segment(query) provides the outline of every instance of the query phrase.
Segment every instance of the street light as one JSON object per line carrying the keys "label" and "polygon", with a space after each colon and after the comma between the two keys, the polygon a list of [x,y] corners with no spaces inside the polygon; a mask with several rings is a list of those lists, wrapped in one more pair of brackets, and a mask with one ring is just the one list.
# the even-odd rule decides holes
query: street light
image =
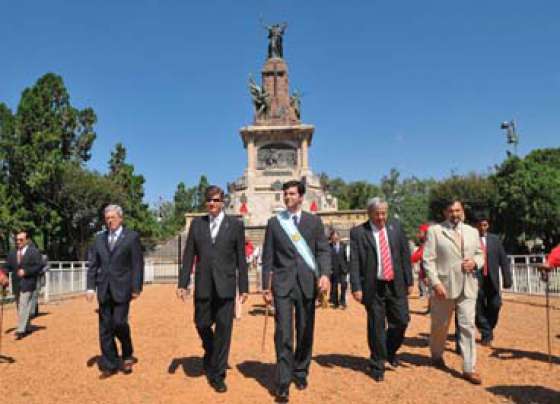
{"label": "street light", "polygon": [[516,129],[516,125],[514,120],[513,119],[509,122],[505,121],[501,124],[500,128],[506,130],[506,133],[507,143],[513,145],[514,150],[514,154],[517,155],[517,147],[519,143],[519,136]]}

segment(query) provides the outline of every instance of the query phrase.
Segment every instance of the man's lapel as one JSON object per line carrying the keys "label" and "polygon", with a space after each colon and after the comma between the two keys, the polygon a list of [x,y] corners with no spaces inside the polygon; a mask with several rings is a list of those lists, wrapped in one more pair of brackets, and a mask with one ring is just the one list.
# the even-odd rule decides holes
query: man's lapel
{"label": "man's lapel", "polygon": [[450,228],[448,223],[445,223],[441,226],[442,230],[442,234],[451,241],[455,248],[456,252],[460,255],[461,255],[461,247],[458,243],[455,236],[455,232],[454,230]]}
{"label": "man's lapel", "polygon": [[117,239],[113,248],[112,251],[110,249],[111,254],[114,254],[117,250],[122,244],[128,233],[127,229],[123,228],[122,229],[120,236]]}
{"label": "man's lapel", "polygon": [[206,216],[202,216],[202,227],[201,232],[202,230],[202,236],[207,239],[211,246],[212,242],[212,239],[210,229],[210,216],[208,215],[204,215]]}
{"label": "man's lapel", "polygon": [[308,244],[311,249],[311,241],[312,236],[310,227],[311,221],[308,213],[303,211],[302,210],[300,217],[297,228],[300,233],[306,241]]}
{"label": "man's lapel", "polygon": [[218,244],[225,236],[226,235],[229,229],[230,224],[228,216],[224,214],[222,221],[218,230],[214,244]]}
{"label": "man's lapel", "polygon": [[366,238],[370,244],[373,249],[374,252],[378,251],[377,250],[376,244],[373,235],[373,230],[371,225],[369,221],[368,221],[364,223],[364,230]]}

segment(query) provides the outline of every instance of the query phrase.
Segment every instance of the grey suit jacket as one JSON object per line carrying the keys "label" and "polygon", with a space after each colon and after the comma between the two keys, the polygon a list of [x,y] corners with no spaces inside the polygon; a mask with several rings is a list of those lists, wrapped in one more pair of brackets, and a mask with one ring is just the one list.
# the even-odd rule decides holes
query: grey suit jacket
{"label": "grey suit jacket", "polygon": [[423,263],[426,274],[432,286],[442,284],[446,290],[447,295],[449,299],[457,299],[463,292],[466,298],[477,298],[479,284],[476,272],[464,273],[461,269],[463,258],[470,258],[475,261],[477,268],[482,268],[484,264],[484,255],[481,247],[478,230],[463,223],[462,228],[463,241],[462,245],[455,240],[454,231],[449,221],[431,226],[428,231],[423,254]]}
{"label": "grey suit jacket", "polygon": [[[265,289],[269,283],[269,278],[272,272],[272,290],[275,295],[283,297],[288,295],[294,286],[299,284],[305,297],[310,299],[315,297],[316,279],[314,274],[294,247],[293,243],[280,224],[276,216],[268,220],[263,248],[262,264],[263,284]],[[319,217],[303,211],[298,226],[298,230],[306,241],[316,260],[319,275],[331,276],[331,251],[325,233],[323,223]]]}

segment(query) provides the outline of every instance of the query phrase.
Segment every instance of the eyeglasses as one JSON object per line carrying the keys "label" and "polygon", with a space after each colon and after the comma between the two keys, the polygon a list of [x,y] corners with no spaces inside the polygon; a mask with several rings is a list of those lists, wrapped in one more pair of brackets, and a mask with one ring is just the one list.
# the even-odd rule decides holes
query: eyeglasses
{"label": "eyeglasses", "polygon": [[24,238],[16,238],[16,242],[23,242],[27,239]]}
{"label": "eyeglasses", "polygon": [[217,203],[221,202],[223,201],[219,198],[209,198],[205,200],[207,201],[205,202],[210,203],[212,202]]}

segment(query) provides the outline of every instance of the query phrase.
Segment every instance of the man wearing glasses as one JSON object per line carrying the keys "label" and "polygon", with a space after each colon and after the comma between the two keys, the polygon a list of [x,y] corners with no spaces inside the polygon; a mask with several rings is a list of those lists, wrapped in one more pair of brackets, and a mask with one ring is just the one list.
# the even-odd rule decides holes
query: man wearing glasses
{"label": "man wearing glasses", "polygon": [[16,340],[20,340],[30,333],[30,316],[32,305],[32,296],[33,292],[37,286],[37,278],[41,271],[42,267],[42,257],[39,251],[28,238],[27,231],[21,231],[16,234],[16,249],[11,251],[7,258],[6,269],[12,273],[13,287],[13,291],[16,298],[16,302],[18,310],[18,325],[15,334]]}
{"label": "man wearing glasses", "polygon": [[223,393],[227,391],[225,380],[234,316],[236,292],[236,274],[238,279],[238,286],[241,303],[246,302],[248,295],[248,276],[245,252],[244,226],[242,222],[224,214],[224,192],[220,187],[211,185],[207,189],[205,195],[208,215],[196,218],[192,221],[188,235],[178,282],[177,296],[185,302],[190,292],[189,287],[191,270],[196,261],[194,302],[195,310],[194,321],[204,348],[203,366],[209,383],[216,392]]}

